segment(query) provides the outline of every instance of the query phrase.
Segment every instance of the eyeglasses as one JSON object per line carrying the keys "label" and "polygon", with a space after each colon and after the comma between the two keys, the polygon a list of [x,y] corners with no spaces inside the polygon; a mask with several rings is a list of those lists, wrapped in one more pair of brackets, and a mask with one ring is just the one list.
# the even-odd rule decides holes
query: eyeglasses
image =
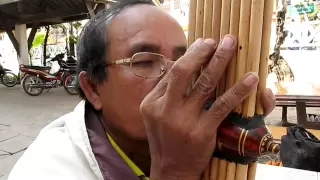
{"label": "eyeglasses", "polygon": [[112,65],[124,64],[128,64],[129,65],[132,72],[137,76],[143,78],[151,79],[160,77],[167,71],[168,63],[173,61],[170,60],[164,56],[160,54],[148,52],[140,52],[135,54],[130,58],[128,58],[117,60],[113,62],[108,63],[107,66]]}

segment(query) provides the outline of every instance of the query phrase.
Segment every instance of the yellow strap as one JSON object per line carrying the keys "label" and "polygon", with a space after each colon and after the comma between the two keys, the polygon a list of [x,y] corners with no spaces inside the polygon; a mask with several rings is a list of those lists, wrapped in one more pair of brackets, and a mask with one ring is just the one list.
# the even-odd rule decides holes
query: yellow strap
{"label": "yellow strap", "polygon": [[107,136],[113,147],[118,153],[127,164],[138,177],[142,177],[143,179],[144,180],[149,180],[137,165],[133,162],[132,161],[120,148],[115,142],[109,134],[107,132]]}

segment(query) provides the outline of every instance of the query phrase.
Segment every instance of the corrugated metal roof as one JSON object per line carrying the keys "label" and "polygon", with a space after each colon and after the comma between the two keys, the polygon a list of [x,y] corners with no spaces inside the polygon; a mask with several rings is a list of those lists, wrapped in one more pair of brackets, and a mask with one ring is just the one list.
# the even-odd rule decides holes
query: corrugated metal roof
{"label": "corrugated metal roof", "polygon": [[84,0],[23,0],[17,1],[15,0],[11,3],[9,3],[0,5],[0,29],[8,28],[12,28],[16,24],[30,24],[36,22],[40,22],[44,24],[49,23],[59,23],[68,21],[84,19],[88,17],[88,10]]}
{"label": "corrugated metal roof", "polygon": [[[86,3],[90,3],[94,8],[94,4],[100,2],[104,3],[110,1],[117,1],[115,0],[0,0],[0,31],[6,29],[13,29],[16,24],[27,24],[28,27],[31,27],[33,23],[38,22],[41,26],[53,24],[57,24],[71,21],[82,20],[90,17]],[[158,5],[164,1],[162,0],[151,0]],[[104,6],[104,4],[100,4],[96,9],[102,8],[100,6]]]}

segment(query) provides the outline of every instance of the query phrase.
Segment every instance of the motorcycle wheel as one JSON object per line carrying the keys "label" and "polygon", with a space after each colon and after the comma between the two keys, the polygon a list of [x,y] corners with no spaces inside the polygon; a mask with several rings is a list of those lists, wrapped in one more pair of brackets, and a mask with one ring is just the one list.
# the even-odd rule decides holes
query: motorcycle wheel
{"label": "motorcycle wheel", "polygon": [[[44,81],[40,78],[34,75],[28,75],[23,81],[23,88],[26,93],[31,96],[36,96],[40,95],[43,91],[43,88],[31,88],[30,85],[33,84],[42,84],[43,82]],[[36,91],[33,91],[34,90]]]}
{"label": "motorcycle wheel", "polygon": [[72,74],[72,75],[67,76],[65,79],[63,84],[64,88],[68,94],[69,93],[71,95],[77,95],[78,93],[77,88],[76,90],[77,76],[76,74]]}
{"label": "motorcycle wheel", "polygon": [[8,87],[14,87],[18,82],[18,77],[14,74],[10,72],[7,72],[3,74],[1,78],[1,80],[2,84]]}

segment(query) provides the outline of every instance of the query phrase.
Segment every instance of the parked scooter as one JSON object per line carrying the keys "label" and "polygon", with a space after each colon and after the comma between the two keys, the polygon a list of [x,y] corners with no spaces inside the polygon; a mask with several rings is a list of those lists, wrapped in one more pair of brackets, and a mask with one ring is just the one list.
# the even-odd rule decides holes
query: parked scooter
{"label": "parked scooter", "polygon": [[76,72],[75,67],[69,67],[58,58],[51,59],[52,65],[49,71],[36,69],[32,68],[32,66],[28,66],[20,65],[20,71],[26,73],[22,85],[24,90],[28,95],[33,96],[37,96],[41,94],[45,89],[49,91],[51,88],[55,88],[63,86],[66,91],[67,92],[72,95],[78,94],[75,87],[77,79],[75,73]]}
{"label": "parked scooter", "polygon": [[61,67],[62,66],[74,67],[76,66],[76,62],[77,62],[75,58],[72,56],[68,56],[66,61],[64,60],[65,54],[66,53],[62,53],[58,54],[51,60],[48,62],[57,61]]}
{"label": "parked scooter", "polygon": [[14,87],[18,82],[18,76],[13,73],[12,72],[11,70],[4,68],[0,63],[0,75],[1,83],[6,86],[9,87]]}

